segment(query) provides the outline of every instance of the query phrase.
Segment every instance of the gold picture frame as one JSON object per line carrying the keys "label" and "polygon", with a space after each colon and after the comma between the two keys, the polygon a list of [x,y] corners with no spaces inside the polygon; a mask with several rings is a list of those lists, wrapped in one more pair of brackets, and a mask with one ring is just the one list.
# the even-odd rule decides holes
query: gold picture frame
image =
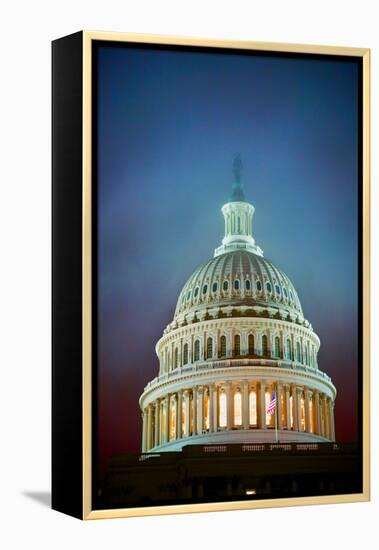
{"label": "gold picture frame", "polygon": [[[82,452],[80,468],[82,479],[81,489],[82,497],[74,513],[58,495],[54,502],[54,482],[53,487],[53,508],[87,519],[118,518],[151,515],[189,513],[226,510],[244,510],[248,509],[368,501],[370,497],[370,306],[370,49],[359,48],[244,41],[231,41],[215,39],[90,31],[78,32],[82,55],[81,63],[82,77],[82,115],[81,216],[81,322],[82,347],[80,351],[81,357],[81,438]],[[99,510],[92,507],[92,446],[93,442],[92,425],[92,220],[92,50],[95,41],[175,46],[207,47],[282,53],[351,56],[362,60],[363,78],[362,103],[363,109],[362,162],[363,172],[362,226],[363,298],[362,305],[363,335],[363,364],[362,368],[363,384],[363,415],[363,491],[358,494],[347,494],[241,501],[185,504]],[[57,431],[59,426],[66,421],[60,409],[52,428]],[[62,470],[58,449],[55,453],[56,469]],[[55,48],[63,47],[64,38],[55,42]],[[55,493],[59,494],[61,482],[56,481]],[[53,60],[59,70],[59,54]],[[55,377],[61,367],[55,365]]]}

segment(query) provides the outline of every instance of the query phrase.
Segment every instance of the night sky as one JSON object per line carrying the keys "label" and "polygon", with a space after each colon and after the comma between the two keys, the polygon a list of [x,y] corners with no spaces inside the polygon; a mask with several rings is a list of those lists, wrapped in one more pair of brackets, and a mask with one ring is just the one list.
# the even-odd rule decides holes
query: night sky
{"label": "night sky", "polygon": [[357,187],[358,183],[358,113],[357,108],[358,68],[354,62],[214,53],[207,53],[101,46],[98,50],[98,356],[99,471],[114,452],[139,452],[141,437],[141,421],[138,399],[146,383],[156,376],[159,368],[154,346],[171,320],[180,290],[193,271],[213,255],[214,248],[222,241],[224,225],[221,208],[231,194],[233,157],[239,151],[244,165],[243,178],[247,198],[256,207],[252,233],[267,257],[289,276],[298,292],[305,315],[322,341],[318,366],[331,376],[337,388],[336,413],[336,440],[352,442],[357,437],[358,311]]}

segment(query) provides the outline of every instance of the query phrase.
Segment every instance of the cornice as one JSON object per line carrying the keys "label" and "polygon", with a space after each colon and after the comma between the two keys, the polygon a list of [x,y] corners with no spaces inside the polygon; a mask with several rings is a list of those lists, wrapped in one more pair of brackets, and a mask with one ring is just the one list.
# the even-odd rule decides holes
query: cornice
{"label": "cornice", "polygon": [[311,391],[317,390],[321,393],[326,393],[334,399],[336,395],[336,389],[330,378],[326,374],[321,371],[304,371],[259,365],[255,366],[244,365],[232,367],[207,369],[181,373],[175,377],[163,377],[155,384],[149,383],[140,398],[140,407],[147,399],[149,403],[171,392],[175,392],[189,387],[213,384],[217,382],[232,382],[237,381],[242,383],[245,378],[251,382],[256,381],[265,380],[269,382],[273,380],[286,384],[290,384],[301,385],[311,389]]}

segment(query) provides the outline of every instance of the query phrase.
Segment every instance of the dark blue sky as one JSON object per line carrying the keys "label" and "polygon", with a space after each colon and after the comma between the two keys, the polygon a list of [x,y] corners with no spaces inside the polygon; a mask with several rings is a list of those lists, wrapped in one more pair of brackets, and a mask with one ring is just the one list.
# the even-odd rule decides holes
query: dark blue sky
{"label": "dark blue sky", "polygon": [[205,53],[102,46],[98,51],[99,324],[99,442],[102,461],[115,451],[138,452],[140,444],[140,418],[138,399],[144,385],[159,372],[154,346],[173,314],[178,294],[195,267],[210,258],[223,236],[223,219],[220,209],[231,193],[233,156],[239,151],[244,165],[243,179],[247,198],[256,208],[253,224],[253,235],[268,257],[289,275],[298,292],[305,314],[321,339],[320,368],[331,375],[337,387],[336,418],[337,439],[353,440],[356,432],[357,336],[357,204],[358,168],[357,150],[358,114],[357,108],[358,68],[354,62],[214,53]]}

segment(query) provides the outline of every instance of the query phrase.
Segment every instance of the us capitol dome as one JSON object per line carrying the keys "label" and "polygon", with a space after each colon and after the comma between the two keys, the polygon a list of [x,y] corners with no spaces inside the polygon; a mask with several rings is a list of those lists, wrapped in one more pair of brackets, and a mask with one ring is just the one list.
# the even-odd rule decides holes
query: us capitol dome
{"label": "us capitol dome", "polygon": [[[173,320],[166,328],[156,346],[159,363],[159,375],[147,384],[139,401],[143,419],[142,436],[142,452],[177,451],[190,444],[212,445],[265,443],[279,441],[305,443],[335,441],[334,406],[336,389],[328,375],[320,370],[317,362],[320,340],[305,317],[296,289],[286,274],[265,257],[252,235],[252,220],[255,208],[246,200],[241,179],[242,164],[238,156],[233,165],[234,179],[231,198],[222,208],[225,224],[225,235],[220,246],[215,249],[213,257],[195,270],[184,285],[178,299]],[[267,409],[274,395],[276,399],[276,414],[268,414]]]}

